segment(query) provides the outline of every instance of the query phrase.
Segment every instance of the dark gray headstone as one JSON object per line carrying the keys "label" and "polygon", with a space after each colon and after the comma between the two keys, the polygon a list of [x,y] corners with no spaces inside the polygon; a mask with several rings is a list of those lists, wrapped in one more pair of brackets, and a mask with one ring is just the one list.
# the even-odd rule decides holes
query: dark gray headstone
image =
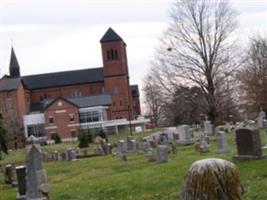
{"label": "dark gray headstone", "polygon": [[6,164],[8,165],[5,165],[4,175],[5,179],[5,184],[11,184],[13,180],[13,168],[11,164]]}
{"label": "dark gray headstone", "polygon": [[238,161],[246,160],[250,160],[261,159],[265,157],[265,156],[262,155],[262,152],[260,138],[259,130],[258,129],[242,128],[237,130],[236,131],[236,137],[237,151],[238,155],[234,157],[234,160],[240,160]]}
{"label": "dark gray headstone", "polygon": [[27,189],[26,184],[26,167],[24,166],[17,166],[16,169],[16,173],[18,185],[18,192],[17,199],[26,199],[26,187]]}

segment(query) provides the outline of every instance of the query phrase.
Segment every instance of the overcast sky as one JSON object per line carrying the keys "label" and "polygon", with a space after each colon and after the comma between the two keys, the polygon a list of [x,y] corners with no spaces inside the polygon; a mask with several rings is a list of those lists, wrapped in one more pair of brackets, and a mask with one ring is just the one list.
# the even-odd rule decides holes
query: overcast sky
{"label": "overcast sky", "polygon": [[[101,67],[102,63],[101,52],[99,40],[108,28],[111,27],[122,37],[127,44],[128,60],[130,72],[130,80],[131,84],[139,84],[142,88],[142,81],[150,66],[150,62],[153,58],[153,53],[155,48],[158,44],[158,39],[170,21],[168,11],[173,1],[161,0],[122,0],[118,1],[110,0],[63,0],[59,1],[55,0],[36,0],[32,1],[26,0],[0,0],[1,11],[0,68],[0,75],[7,74],[10,56],[11,44],[13,44],[21,69],[21,74],[24,75],[88,68]],[[259,1],[255,0],[230,1],[239,14],[240,28],[238,33],[244,44],[248,36],[259,32],[263,34],[267,34],[266,30],[267,26],[267,0],[263,0]]]}

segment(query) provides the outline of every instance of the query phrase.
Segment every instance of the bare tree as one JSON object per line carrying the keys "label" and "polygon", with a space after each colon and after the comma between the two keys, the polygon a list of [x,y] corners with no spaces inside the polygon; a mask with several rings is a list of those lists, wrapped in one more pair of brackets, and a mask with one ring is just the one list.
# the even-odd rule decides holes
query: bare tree
{"label": "bare tree", "polygon": [[251,38],[250,42],[245,58],[243,62],[243,67],[240,71],[238,75],[239,79],[241,82],[241,88],[243,92],[243,96],[245,100],[245,104],[250,106],[249,110],[256,112],[262,108],[267,111],[267,38],[259,35]]}
{"label": "bare tree", "polygon": [[144,78],[144,86],[143,90],[145,99],[146,109],[147,110],[146,115],[150,116],[151,119],[153,124],[158,127],[162,112],[163,100],[163,98],[160,87],[157,84],[155,80],[155,76],[152,72]]}
{"label": "bare tree", "polygon": [[161,40],[161,44],[156,54],[156,58],[153,64],[154,71],[157,71],[157,80],[167,92],[174,93],[176,85],[183,84],[200,87],[205,97],[206,105],[206,113],[215,124],[218,120],[220,100],[221,102],[220,94],[228,88],[223,85],[228,81],[228,77],[233,73],[236,68],[235,55],[235,41],[232,36],[237,26],[236,15],[227,1],[219,0],[182,0],[173,5],[171,12],[172,22]]}

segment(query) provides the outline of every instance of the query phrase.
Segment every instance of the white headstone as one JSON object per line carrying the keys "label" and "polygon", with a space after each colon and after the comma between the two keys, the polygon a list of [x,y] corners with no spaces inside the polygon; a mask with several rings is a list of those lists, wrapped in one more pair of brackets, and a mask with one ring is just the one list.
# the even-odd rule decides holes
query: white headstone
{"label": "white headstone", "polygon": [[182,125],[178,127],[179,139],[178,143],[181,144],[188,145],[186,144],[191,144],[193,143],[190,131],[189,130],[189,126],[187,125]]}
{"label": "white headstone", "polygon": [[263,128],[264,126],[264,120],[266,116],[266,113],[264,111],[260,111],[259,113],[258,120],[258,126],[259,128]]}
{"label": "white headstone", "polygon": [[158,145],[157,148],[157,162],[159,163],[163,163],[168,162],[168,146],[166,145]]}
{"label": "white headstone", "polygon": [[229,151],[229,149],[227,143],[227,139],[224,131],[220,131],[216,134],[217,144],[217,148],[216,153],[219,154],[228,153]]}
{"label": "white headstone", "polygon": [[207,120],[205,121],[204,122],[204,133],[208,135],[211,135],[213,133],[212,128],[212,126],[211,121]]}

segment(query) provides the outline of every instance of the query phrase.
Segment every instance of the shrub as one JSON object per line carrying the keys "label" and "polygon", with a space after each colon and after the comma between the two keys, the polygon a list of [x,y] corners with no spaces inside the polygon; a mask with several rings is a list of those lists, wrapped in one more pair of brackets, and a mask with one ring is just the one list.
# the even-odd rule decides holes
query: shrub
{"label": "shrub", "polygon": [[55,142],[55,144],[58,144],[62,142],[60,136],[58,134],[54,134],[52,137],[52,138]]}
{"label": "shrub", "polygon": [[89,142],[88,137],[88,133],[82,130],[80,130],[79,133],[78,137],[79,143],[79,148],[84,148],[89,147],[88,142]]}

